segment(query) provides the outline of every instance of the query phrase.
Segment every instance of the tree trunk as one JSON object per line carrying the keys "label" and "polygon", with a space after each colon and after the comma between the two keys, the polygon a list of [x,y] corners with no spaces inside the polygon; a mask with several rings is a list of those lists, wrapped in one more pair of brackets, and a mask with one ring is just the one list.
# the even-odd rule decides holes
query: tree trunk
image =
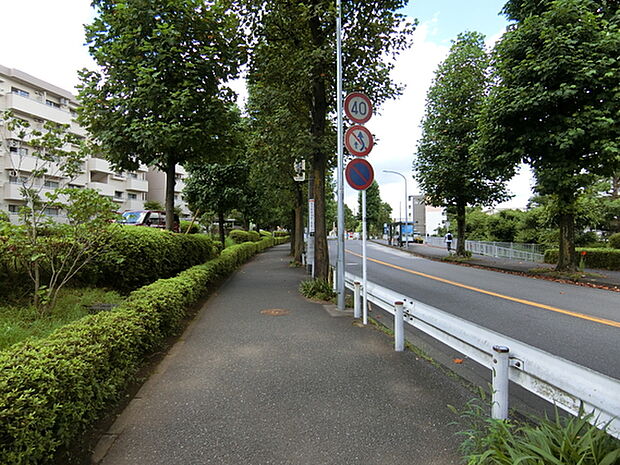
{"label": "tree trunk", "polygon": [[576,267],[575,246],[575,219],[573,213],[562,213],[559,217],[560,236],[559,245],[559,252],[558,263],[556,267],[556,271],[574,271],[578,268]]}
{"label": "tree trunk", "polygon": [[292,208],[290,212],[291,226],[290,246],[290,250],[289,254],[294,257],[295,253],[296,241],[296,215],[295,208]]}
{"label": "tree trunk", "polygon": [[456,208],[457,212],[457,240],[456,255],[459,256],[464,257],[466,252],[465,247],[466,216],[466,206],[465,202],[461,200],[457,200],[457,204]]}
{"label": "tree trunk", "polygon": [[303,202],[304,204],[303,193],[300,184],[296,184],[295,195],[294,216],[295,214],[294,223],[294,238],[292,238],[294,243],[293,258],[295,262],[300,263],[302,262],[302,257],[304,244],[303,235],[304,230],[303,211]]}
{"label": "tree trunk", "polygon": [[175,170],[176,164],[173,159],[168,159],[166,166],[166,183],[165,200],[166,222],[166,230],[173,230],[174,224],[174,196],[176,180],[175,176],[176,174]]}
{"label": "tree trunk", "polygon": [[[313,81],[310,100],[311,106],[311,130],[312,140],[317,143],[317,147],[312,155],[313,192],[315,203],[315,278],[328,280],[329,272],[329,258],[326,232],[325,203],[325,181],[327,161],[327,156],[322,145],[325,135],[327,115],[327,104],[325,78],[328,72],[324,68],[326,64],[318,62],[312,71],[313,75]],[[314,47],[318,50],[323,47],[326,39],[326,32],[321,26],[321,20],[316,12],[309,20],[311,37]]]}
{"label": "tree trunk", "polygon": [[220,211],[218,214],[219,230],[220,240],[222,244],[222,248],[226,248],[225,238],[226,240],[225,223],[224,212]]}

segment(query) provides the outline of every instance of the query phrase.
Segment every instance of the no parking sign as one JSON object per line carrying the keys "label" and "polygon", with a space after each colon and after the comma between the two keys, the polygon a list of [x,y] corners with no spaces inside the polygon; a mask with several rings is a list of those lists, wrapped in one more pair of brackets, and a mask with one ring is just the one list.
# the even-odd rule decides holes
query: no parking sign
{"label": "no parking sign", "polygon": [[349,185],[354,189],[359,190],[365,190],[371,185],[374,179],[374,171],[369,162],[364,159],[358,158],[350,161],[347,166],[345,172],[345,176]]}

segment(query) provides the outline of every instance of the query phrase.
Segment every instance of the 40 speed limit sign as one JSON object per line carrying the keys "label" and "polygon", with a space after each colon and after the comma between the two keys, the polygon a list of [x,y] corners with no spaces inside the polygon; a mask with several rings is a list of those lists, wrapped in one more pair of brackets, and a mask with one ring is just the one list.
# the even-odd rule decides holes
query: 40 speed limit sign
{"label": "40 speed limit sign", "polygon": [[352,92],[345,97],[344,104],[344,110],[347,117],[352,121],[359,124],[364,124],[371,118],[373,110],[372,104],[369,98],[364,94],[360,92]]}

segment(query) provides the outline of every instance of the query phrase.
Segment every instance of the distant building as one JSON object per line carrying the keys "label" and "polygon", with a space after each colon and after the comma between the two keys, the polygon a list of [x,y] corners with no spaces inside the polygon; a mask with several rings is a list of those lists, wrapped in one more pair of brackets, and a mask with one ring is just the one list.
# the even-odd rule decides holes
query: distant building
{"label": "distant building", "polygon": [[423,236],[436,234],[438,228],[445,226],[446,218],[445,208],[441,207],[434,207],[424,204],[424,195],[411,195],[409,198],[408,210],[409,214],[409,221],[413,221],[415,233]]}
{"label": "distant building", "polygon": [[[88,138],[88,133],[75,122],[76,110],[79,104],[74,96],[68,91],[23,72],[0,65],[0,112],[10,110],[18,117],[29,121],[32,127],[41,129],[46,121],[70,125],[69,131],[81,138]],[[61,186],[93,188],[116,203],[118,211],[143,209],[145,200],[157,200],[164,204],[165,174],[153,169],[148,169],[146,165],[142,165],[134,172],[115,172],[108,161],[100,158],[90,157],[85,160],[82,171],[78,177],[71,180],[51,175],[41,180],[43,190],[56,188]],[[32,156],[32,148],[18,139],[15,134],[9,134],[6,128],[0,128],[0,139],[3,143],[0,147],[0,209],[8,212],[11,217],[15,216],[23,202],[19,187],[19,177],[32,172],[36,163],[36,157]],[[184,213],[188,214],[187,206],[181,199],[181,191],[184,186],[183,180],[187,174],[183,168],[178,165],[177,172],[177,184],[175,190],[175,205],[180,206]],[[62,212],[51,210],[48,215],[62,217]]]}
{"label": "distant building", "polygon": [[[165,205],[165,197],[166,177],[165,173],[155,168],[152,167],[148,169],[147,178],[149,187],[148,192],[148,199],[151,201],[158,201],[162,206]],[[191,215],[188,207],[181,194],[185,186],[185,180],[187,177],[187,171],[181,166],[177,164],[175,171],[175,188],[174,201],[175,205],[181,209],[181,216],[187,216]]]}

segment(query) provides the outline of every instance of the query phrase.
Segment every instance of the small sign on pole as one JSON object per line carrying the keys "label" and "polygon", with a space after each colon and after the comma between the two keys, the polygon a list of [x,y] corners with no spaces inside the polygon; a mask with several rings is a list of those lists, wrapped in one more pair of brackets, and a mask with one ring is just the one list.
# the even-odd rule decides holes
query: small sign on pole
{"label": "small sign on pole", "polygon": [[345,170],[345,176],[348,183],[353,189],[360,190],[365,190],[371,185],[374,179],[374,171],[369,162],[364,159],[356,158],[349,162]]}
{"label": "small sign on pole", "polygon": [[360,92],[352,92],[346,96],[344,103],[344,108],[346,116],[352,121],[359,124],[364,124],[371,118],[373,110],[372,104],[369,98],[364,94]]}
{"label": "small sign on pole", "polygon": [[355,125],[347,129],[345,136],[345,145],[348,151],[354,156],[363,157],[368,155],[372,150],[374,143],[373,137],[369,130],[363,126],[359,125]]}

